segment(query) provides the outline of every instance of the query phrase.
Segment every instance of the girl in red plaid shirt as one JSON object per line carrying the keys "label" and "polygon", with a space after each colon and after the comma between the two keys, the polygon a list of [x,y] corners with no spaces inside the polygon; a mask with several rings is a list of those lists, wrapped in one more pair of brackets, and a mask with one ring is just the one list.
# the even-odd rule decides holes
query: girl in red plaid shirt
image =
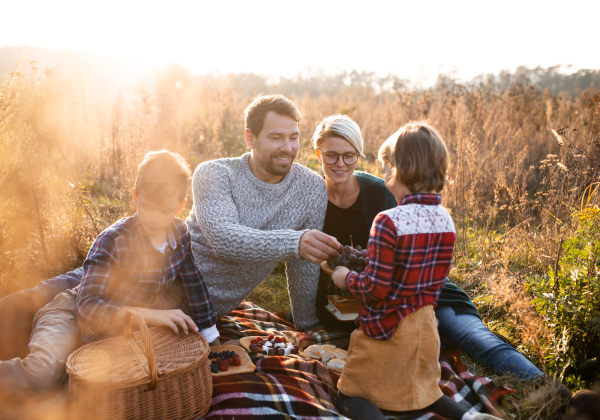
{"label": "girl in red plaid shirt", "polygon": [[442,394],[439,385],[441,374],[439,359],[440,340],[433,310],[450,269],[456,235],[453,221],[447,210],[441,206],[441,191],[444,185],[449,159],[447,149],[438,132],[426,123],[409,123],[388,138],[379,150],[379,159],[384,168],[386,185],[399,202],[398,206],[379,214],[373,222],[367,247],[369,263],[361,274],[340,266],[334,270],[332,278],[337,287],[347,289],[362,302],[357,322],[360,327],[352,333],[346,363],[338,384],[338,407],[343,414],[353,418],[385,418],[380,410],[398,412],[434,412],[452,420],[483,419],[497,419],[489,415],[468,412],[452,399]]}

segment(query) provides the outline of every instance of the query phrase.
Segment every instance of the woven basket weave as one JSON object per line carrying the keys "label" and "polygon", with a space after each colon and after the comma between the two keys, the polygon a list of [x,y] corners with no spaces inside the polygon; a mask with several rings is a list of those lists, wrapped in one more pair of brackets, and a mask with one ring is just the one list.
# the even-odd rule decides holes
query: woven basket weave
{"label": "woven basket weave", "polygon": [[[131,310],[125,315],[123,336],[111,338],[85,345],[70,355],[67,362],[67,371],[69,375],[68,404],[71,417],[79,419],[193,419],[203,417],[211,406],[212,380],[208,363],[208,344],[203,336],[197,333],[175,335],[169,328],[148,328],[138,311]],[[134,316],[140,328],[139,332],[131,333],[131,316]]]}

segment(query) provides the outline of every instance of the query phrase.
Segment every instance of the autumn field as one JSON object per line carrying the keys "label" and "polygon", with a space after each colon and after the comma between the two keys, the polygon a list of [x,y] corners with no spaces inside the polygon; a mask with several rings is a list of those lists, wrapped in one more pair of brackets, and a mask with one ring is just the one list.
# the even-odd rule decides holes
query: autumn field
{"label": "autumn field", "polygon": [[[572,390],[591,387],[600,376],[600,209],[600,91],[592,88],[559,91],[523,74],[506,74],[463,83],[441,76],[433,88],[413,89],[400,79],[354,72],[273,80],[251,74],[223,75],[195,75],[177,66],[121,85],[91,72],[68,77],[52,68],[40,68],[34,60],[19,63],[0,79],[0,297],[81,265],[96,235],[118,219],[134,212],[129,193],[139,161],[147,151],[167,148],[182,154],[194,167],[205,160],[242,154],[247,150],[243,139],[243,109],[259,93],[282,93],[291,97],[302,110],[300,163],[319,170],[309,141],[318,120],[333,113],[346,113],[356,120],[362,129],[367,157],[359,161],[358,168],[380,175],[374,156],[381,142],[407,121],[426,118],[443,136],[451,152],[450,182],[442,200],[455,219],[458,237],[450,279],[470,293],[489,329],[501,334],[550,376],[554,375]],[[468,360],[473,369],[521,392],[505,399],[506,413],[516,419],[519,406],[522,418],[557,419],[555,395],[506,377],[499,377]],[[249,299],[271,311],[289,306],[283,273],[278,268]]]}

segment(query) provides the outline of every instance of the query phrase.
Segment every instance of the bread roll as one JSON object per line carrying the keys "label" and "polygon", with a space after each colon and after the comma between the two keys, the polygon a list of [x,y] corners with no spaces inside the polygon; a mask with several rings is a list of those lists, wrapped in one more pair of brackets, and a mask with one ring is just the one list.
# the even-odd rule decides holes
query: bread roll
{"label": "bread roll", "polygon": [[337,358],[336,357],[336,353],[332,351],[328,351],[321,357],[321,361],[326,364],[329,360]]}
{"label": "bread roll", "polygon": [[320,359],[321,357],[325,352],[322,348],[322,346],[320,345],[311,345],[304,350],[304,353],[308,356],[315,359]]}
{"label": "bread roll", "polygon": [[345,360],[347,353],[347,351],[340,348],[336,348],[335,351],[334,351],[338,359]]}
{"label": "bread roll", "polygon": [[333,359],[332,359],[327,363],[327,367],[337,373],[341,373],[344,367],[345,363],[345,361],[337,358]]}

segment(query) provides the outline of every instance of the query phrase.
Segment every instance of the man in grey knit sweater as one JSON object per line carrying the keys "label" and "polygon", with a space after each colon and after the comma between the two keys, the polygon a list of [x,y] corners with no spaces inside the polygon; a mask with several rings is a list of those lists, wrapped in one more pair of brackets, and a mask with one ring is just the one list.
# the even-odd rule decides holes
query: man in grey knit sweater
{"label": "man in grey knit sweater", "polygon": [[[327,204],[327,196],[324,180],[314,172],[294,162],[299,146],[299,130],[300,112],[293,102],[280,95],[257,97],[245,111],[245,138],[251,152],[237,158],[220,159],[203,163],[195,171],[192,182],[194,205],[187,222],[192,239],[192,248],[196,263],[208,287],[214,307],[219,317],[229,313],[266,277],[279,262],[285,261],[289,294],[296,328],[305,329],[317,323],[315,303],[319,272],[318,263],[337,254],[338,243],[336,239],[321,232]],[[0,328],[3,332],[0,355],[4,360],[27,353],[28,334],[34,314],[59,293],[80,283],[83,271],[79,268],[42,282],[34,289],[27,289],[0,300]]]}
{"label": "man in grey knit sweater", "polygon": [[299,110],[290,100],[280,95],[257,97],[245,112],[245,140],[251,151],[238,158],[217,159],[200,164],[195,171],[192,183],[194,204],[187,222],[192,239],[192,248],[195,259],[207,285],[218,316],[227,315],[266,277],[279,262],[285,261],[289,295],[296,328],[304,329],[318,322],[315,309],[315,302],[319,273],[318,263],[332,255],[337,255],[339,244],[336,239],[321,232],[327,205],[327,194],[324,181],[318,174],[294,162],[299,146]]}

